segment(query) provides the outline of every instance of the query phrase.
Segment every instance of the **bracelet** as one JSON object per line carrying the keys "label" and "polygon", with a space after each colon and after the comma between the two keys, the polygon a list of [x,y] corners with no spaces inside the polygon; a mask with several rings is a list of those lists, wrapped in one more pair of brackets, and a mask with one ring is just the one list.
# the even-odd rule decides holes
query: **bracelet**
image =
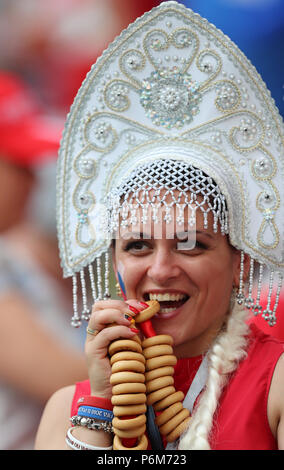
{"label": "bracelet", "polygon": [[110,399],[99,397],[88,395],[90,396],[83,396],[78,399],[77,404],[79,406],[83,405],[96,407],[101,408],[107,410],[112,410],[113,406]]}
{"label": "bracelet", "polygon": [[83,406],[81,404],[78,410],[78,416],[82,416],[87,417],[96,418],[100,419],[104,421],[112,421],[112,420],[114,416],[112,411],[99,408],[97,408],[89,406]]}
{"label": "bracelet", "polygon": [[68,446],[75,450],[112,450],[113,446],[107,447],[99,447],[88,444],[81,441],[80,441],[73,436],[72,432],[73,428],[72,427],[68,429],[65,440]]}
{"label": "bracelet", "polygon": [[111,422],[104,421],[102,422],[95,419],[82,416],[75,415],[70,418],[71,424],[74,426],[83,426],[89,428],[87,429],[96,430],[102,430],[109,433],[113,433],[113,429],[112,424]]}

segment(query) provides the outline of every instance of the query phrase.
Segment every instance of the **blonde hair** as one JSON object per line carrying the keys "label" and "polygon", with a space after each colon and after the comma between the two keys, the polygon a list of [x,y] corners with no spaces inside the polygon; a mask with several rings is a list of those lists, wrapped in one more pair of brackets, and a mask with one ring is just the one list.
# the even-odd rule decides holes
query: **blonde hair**
{"label": "blonde hair", "polygon": [[225,327],[218,335],[208,353],[208,358],[209,366],[207,382],[199,403],[191,418],[188,428],[180,438],[179,450],[210,450],[209,438],[212,427],[214,414],[217,408],[219,399],[223,389],[229,379],[229,375],[236,369],[240,361],[246,357],[247,336],[249,328],[246,321],[248,314],[247,309],[239,305],[233,299],[234,305],[231,312],[228,316],[226,322]]}

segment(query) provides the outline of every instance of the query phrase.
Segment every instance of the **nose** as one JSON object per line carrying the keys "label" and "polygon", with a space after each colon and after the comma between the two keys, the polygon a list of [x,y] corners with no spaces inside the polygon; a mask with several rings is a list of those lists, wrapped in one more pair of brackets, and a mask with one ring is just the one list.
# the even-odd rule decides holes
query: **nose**
{"label": "nose", "polygon": [[180,274],[181,270],[177,263],[176,256],[168,249],[163,247],[156,250],[151,257],[151,258],[147,272],[148,277],[157,285],[168,285],[172,280],[177,278]]}

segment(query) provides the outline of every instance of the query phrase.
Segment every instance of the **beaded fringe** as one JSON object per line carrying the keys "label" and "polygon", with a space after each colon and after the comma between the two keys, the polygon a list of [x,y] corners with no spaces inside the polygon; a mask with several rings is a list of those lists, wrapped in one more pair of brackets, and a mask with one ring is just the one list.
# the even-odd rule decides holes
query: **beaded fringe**
{"label": "beaded fringe", "polygon": [[[110,274],[110,261],[109,252],[106,252],[98,258],[91,264],[87,266],[87,268],[82,268],[80,272],[76,273],[72,276],[73,284],[73,315],[71,319],[71,325],[74,327],[79,327],[82,323],[82,321],[89,321],[91,313],[91,307],[96,301],[110,298],[109,284]],[[81,288],[79,292],[79,283]]]}
{"label": "beaded fringe", "polygon": [[[208,229],[208,215],[211,211],[213,215],[213,231],[217,234],[219,226],[222,234],[228,234],[228,212],[225,205],[225,202],[220,199],[215,199],[212,205],[207,196],[202,197],[199,203],[195,194],[191,194],[191,199],[189,200],[182,190],[175,198],[173,192],[169,191],[172,201],[166,204],[165,198],[159,199],[158,192],[154,194],[151,201],[147,191],[145,190],[143,196],[148,202],[141,202],[140,197],[143,198],[139,192],[136,196],[131,196],[130,200],[125,199],[121,206],[119,196],[115,202],[113,197],[112,204],[108,211],[108,220],[106,234],[111,238],[119,233],[120,227],[136,227],[139,223],[142,233],[144,224],[152,220],[158,227],[164,220],[169,226],[173,221],[173,215],[171,212],[174,205],[177,211],[176,225],[187,231],[188,226],[194,227],[196,223],[196,211],[200,210],[203,215],[203,225],[204,229]],[[185,199],[182,203],[180,202],[183,196]],[[206,205],[210,207],[205,209]],[[186,218],[188,221],[186,227]]]}
{"label": "beaded fringe", "polygon": [[[279,272],[272,271],[267,270],[265,274],[265,265],[257,263],[252,257],[250,260],[250,266],[248,282],[245,285],[243,277],[244,275],[244,253],[242,250],[241,255],[239,290],[236,297],[239,305],[245,304],[246,308],[251,310],[254,316],[261,314],[262,318],[271,326],[275,325],[277,320],[276,315],[281,290],[283,282],[283,275]],[[264,275],[266,274],[266,281],[268,278],[268,289],[266,306],[260,305],[261,295],[264,291],[266,295],[267,287],[267,282],[264,283]],[[272,306],[272,300],[273,292],[275,292],[274,304]],[[278,280],[274,279],[278,274]],[[256,296],[254,300],[253,296],[254,292]]]}
{"label": "beaded fringe", "polygon": [[211,211],[213,215],[213,231],[217,232],[219,226],[222,234],[228,234],[228,212],[225,198],[215,181],[200,170],[188,163],[169,159],[162,159],[154,162],[149,162],[136,168],[126,180],[122,182],[120,186],[109,193],[106,202],[108,209],[108,218],[106,226],[106,230],[110,237],[116,236],[121,228],[129,227],[130,229],[139,224],[143,233],[143,226],[148,224],[152,221],[159,227],[164,220],[169,225],[176,222],[181,232],[183,226],[186,232],[189,226],[195,226],[195,219],[197,208],[203,215],[203,225],[206,230],[208,226],[208,216]]}
{"label": "beaded fringe", "polygon": [[[271,271],[267,273],[263,264],[259,264],[252,257],[250,260],[250,266],[248,282],[244,283],[244,253],[242,250],[241,257],[239,287],[236,297],[238,304],[250,309],[254,316],[261,314],[262,318],[271,326],[276,325],[276,313],[283,281],[283,275],[279,272]],[[96,301],[110,298],[109,282],[110,276],[110,262],[109,253],[107,252],[97,259],[85,269],[83,268],[80,272],[73,275],[73,315],[71,321],[72,327],[79,327],[83,321],[89,321],[91,310],[91,305]],[[266,307],[260,304],[262,293],[267,291],[267,282],[264,283],[264,276],[268,281],[268,290]],[[78,281],[80,282],[81,288],[80,296],[78,296]],[[272,306],[273,292],[275,292],[274,303]],[[79,312],[79,299],[81,304],[80,314]],[[278,280],[275,279],[278,274]]]}

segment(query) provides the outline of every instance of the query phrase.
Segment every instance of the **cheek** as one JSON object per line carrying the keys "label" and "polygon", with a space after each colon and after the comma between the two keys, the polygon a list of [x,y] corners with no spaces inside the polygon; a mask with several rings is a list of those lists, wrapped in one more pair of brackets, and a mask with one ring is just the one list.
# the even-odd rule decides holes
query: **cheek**
{"label": "cheek", "polygon": [[218,263],[213,270],[208,270],[209,278],[209,285],[211,289],[211,300],[213,296],[214,303],[219,305],[220,312],[226,310],[230,301],[231,296],[234,282],[234,266],[233,259],[231,256],[223,257],[223,261]]}
{"label": "cheek", "polygon": [[119,284],[122,292],[125,298],[127,297],[129,298],[133,296],[137,289],[137,285],[139,285],[139,269],[136,262],[135,264],[127,262],[126,264],[120,259],[117,263],[116,273]]}
{"label": "cheek", "polygon": [[[119,271],[120,272],[126,294],[128,298],[135,298],[138,294],[140,284],[141,285],[145,271],[144,267],[145,263],[139,263],[139,260],[136,260],[136,262],[131,262],[127,261],[127,267],[118,265]],[[122,271],[119,270],[122,269]]]}
{"label": "cheek", "polygon": [[234,274],[234,266],[233,259],[229,254],[226,256],[214,256],[213,258],[209,257],[203,262],[196,266],[195,271],[195,277],[193,277],[201,288],[203,287],[206,291],[211,293],[215,295],[221,291],[223,292],[227,290],[231,292],[233,284]]}

